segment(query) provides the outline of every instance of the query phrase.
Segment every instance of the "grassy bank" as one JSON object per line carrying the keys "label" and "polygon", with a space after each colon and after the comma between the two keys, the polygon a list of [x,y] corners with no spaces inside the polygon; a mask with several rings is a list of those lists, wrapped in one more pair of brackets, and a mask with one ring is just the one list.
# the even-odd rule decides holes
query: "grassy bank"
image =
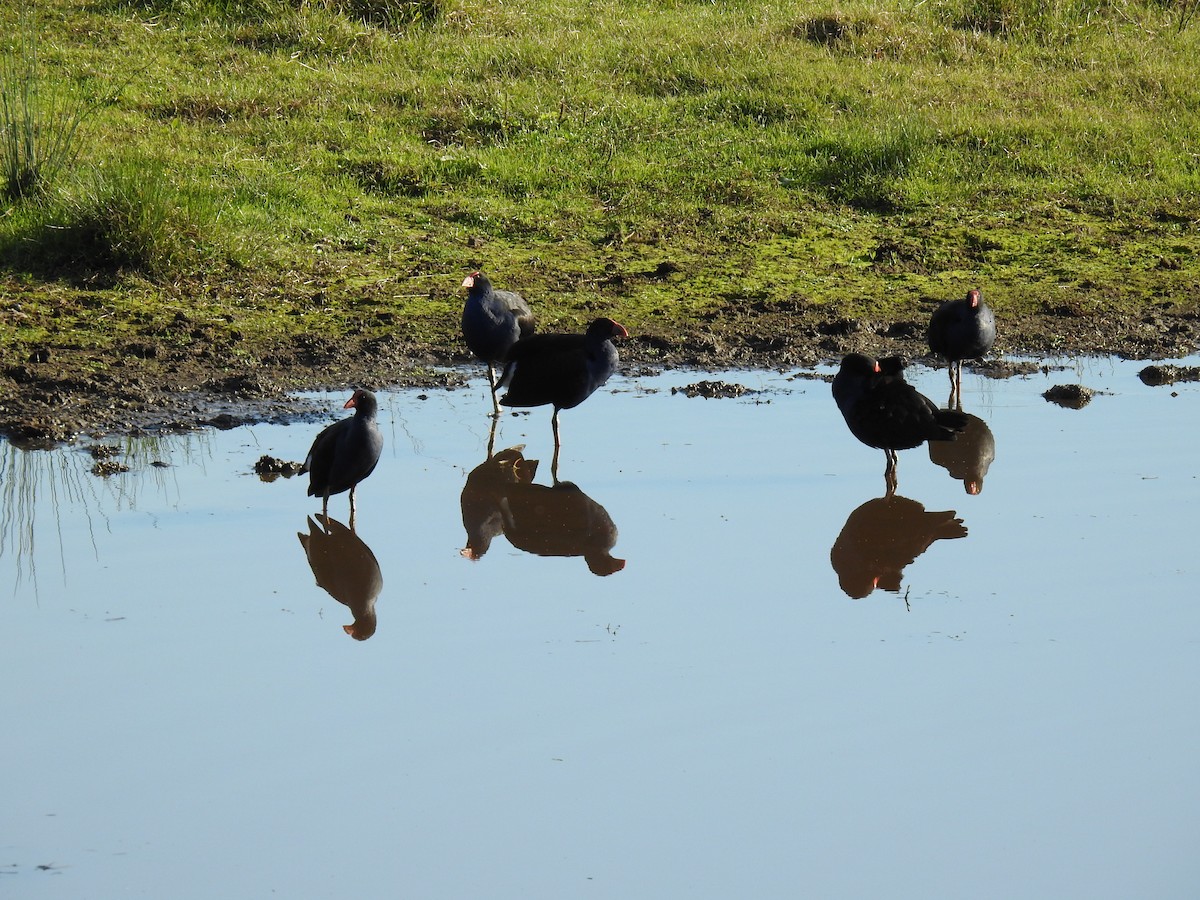
{"label": "grassy bank", "polygon": [[6,104],[34,110],[42,134],[72,128],[63,162],[18,178],[12,162],[0,211],[0,358],[13,363],[40,347],[211,344],[247,360],[296,335],[400,335],[415,341],[457,346],[458,284],[478,265],[534,301],[544,321],[566,327],[605,310],[636,333],[665,339],[707,321],[786,303],[836,317],[921,318],[931,304],[978,284],[1003,316],[1055,311],[1098,317],[1145,308],[1191,312],[1200,286],[1200,30],[1192,0],[931,0],[923,3],[556,0],[503,4],[481,0],[48,0],[26,15],[0,2]]}

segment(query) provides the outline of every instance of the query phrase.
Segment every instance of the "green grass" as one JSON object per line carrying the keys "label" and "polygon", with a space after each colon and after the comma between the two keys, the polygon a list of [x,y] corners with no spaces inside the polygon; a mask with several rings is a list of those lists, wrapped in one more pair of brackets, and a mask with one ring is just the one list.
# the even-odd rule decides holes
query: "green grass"
{"label": "green grass", "polygon": [[[393,333],[454,345],[461,275],[480,265],[536,302],[543,320],[566,327],[605,309],[636,331],[669,334],[702,313],[736,313],[740,302],[800,301],[834,315],[902,316],[977,283],[1001,311],[1027,312],[1064,302],[1095,310],[1153,304],[1195,309],[1200,238],[1200,32],[1192,0],[930,0],[916,3],[700,0],[493,3],[482,0],[112,0],[46,0],[23,28],[17,1],[0,4],[0,47],[10,61],[33,30],[42,95],[91,97],[68,165],[50,173],[38,197],[10,189],[0,217],[0,311],[20,307],[22,316],[0,315],[0,354],[17,358],[33,343],[101,344],[142,335],[238,334],[245,350],[298,333]],[[634,278],[666,261],[680,272],[665,278]]]}

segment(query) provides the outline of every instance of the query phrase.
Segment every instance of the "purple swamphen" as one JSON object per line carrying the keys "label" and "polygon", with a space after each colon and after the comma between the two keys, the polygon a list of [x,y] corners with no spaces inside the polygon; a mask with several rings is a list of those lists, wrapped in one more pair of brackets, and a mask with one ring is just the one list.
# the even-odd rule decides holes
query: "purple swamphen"
{"label": "purple swamphen", "polygon": [[930,351],[947,359],[951,386],[951,402],[961,395],[961,370],[963,359],[981,359],[993,347],[996,337],[996,324],[993,310],[983,301],[979,289],[970,289],[963,300],[948,301],[941,304],[932,314],[927,334]]}
{"label": "purple swamphen", "polygon": [[462,316],[462,333],[467,346],[474,355],[486,363],[495,416],[501,414],[496,394],[497,389],[496,368],[502,366],[510,349],[518,340],[532,335],[535,329],[535,318],[524,298],[517,293],[495,289],[488,278],[479,270],[466,277],[462,285],[467,291]]}
{"label": "purple swamphen", "polygon": [[553,406],[552,425],[555,448],[560,446],[558,416],[559,410],[577,407],[610,378],[617,366],[620,358],[612,340],[629,337],[625,327],[608,318],[597,318],[588,327],[585,334],[537,334],[520,340],[511,348],[499,384],[507,390],[499,402],[503,405],[513,407]]}
{"label": "purple swamphen", "polygon": [[852,434],[866,445],[884,450],[887,460],[885,474],[889,487],[894,489],[898,450],[915,448],[928,440],[952,440],[968,423],[962,412],[941,409],[904,380],[899,358],[887,358],[887,366],[863,354],[853,353],[844,357],[832,384],[833,396]]}
{"label": "purple swamphen", "polygon": [[323,498],[322,514],[327,514],[328,499],[332,495],[349,490],[350,512],[352,518],[355,510],[355,490],[358,484],[370,475],[375,468],[382,452],[383,438],[376,421],[378,407],[376,397],[371,391],[361,388],[356,390],[343,407],[355,409],[355,415],[329,425],[316,437],[300,471],[309,473],[310,479],[307,495]]}

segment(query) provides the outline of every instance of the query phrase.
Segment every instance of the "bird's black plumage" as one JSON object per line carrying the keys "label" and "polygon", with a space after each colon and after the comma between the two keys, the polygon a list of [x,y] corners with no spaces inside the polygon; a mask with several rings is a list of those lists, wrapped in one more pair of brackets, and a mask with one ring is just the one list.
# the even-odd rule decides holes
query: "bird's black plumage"
{"label": "bird's black plumage", "polygon": [[627,330],[609,318],[598,318],[591,323],[584,334],[536,334],[519,341],[510,349],[500,384],[507,389],[499,403],[512,407],[554,406],[552,424],[558,446],[558,411],[578,406],[607,381],[616,369],[620,358],[612,340],[629,336]]}
{"label": "bird's black plumage", "polygon": [[383,439],[376,422],[377,400],[373,393],[364,389],[357,389],[343,407],[356,409],[354,416],[335,422],[320,432],[314,441],[300,472],[309,474],[308,495],[322,497],[324,513],[330,496],[349,490],[352,513],[354,508],[354,491],[357,485],[373,472],[382,453]]}
{"label": "bird's black plumage", "polygon": [[979,289],[970,289],[964,299],[944,302],[932,314],[927,334],[928,344],[932,352],[945,358],[949,364],[952,393],[952,399],[957,393],[961,384],[961,367],[964,359],[981,359],[994,345],[996,338],[996,324],[993,311],[983,300]]}
{"label": "bird's black plumage", "polygon": [[889,473],[896,464],[896,451],[914,448],[929,440],[952,440],[967,424],[966,415],[954,410],[941,409],[904,380],[902,361],[887,357],[885,367],[871,357],[856,353],[845,356],[832,385],[833,396],[852,434],[866,445],[886,451]]}
{"label": "bird's black plumage", "polygon": [[503,364],[511,347],[519,340],[533,334],[535,330],[535,318],[524,298],[515,292],[495,289],[489,279],[482,272],[476,271],[464,280],[463,287],[468,289],[461,320],[462,333],[467,346],[475,356],[486,363],[495,412],[500,412],[496,400],[497,380],[495,369]]}

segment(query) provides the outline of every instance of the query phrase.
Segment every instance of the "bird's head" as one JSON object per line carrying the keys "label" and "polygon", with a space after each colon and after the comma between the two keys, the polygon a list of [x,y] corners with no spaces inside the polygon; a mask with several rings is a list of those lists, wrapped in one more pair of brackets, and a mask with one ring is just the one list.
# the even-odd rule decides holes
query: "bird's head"
{"label": "bird's head", "polygon": [[882,372],[879,362],[873,358],[860,353],[851,353],[843,357],[840,370],[850,375],[868,376]]}
{"label": "bird's head", "polygon": [[609,318],[602,317],[595,320],[590,324],[587,333],[603,340],[609,340],[629,337],[627,330],[620,324]]}
{"label": "bird's head", "polygon": [[343,408],[348,409],[367,409],[376,406],[377,402],[373,393],[366,389],[360,388],[355,390],[351,397],[346,402]]}

